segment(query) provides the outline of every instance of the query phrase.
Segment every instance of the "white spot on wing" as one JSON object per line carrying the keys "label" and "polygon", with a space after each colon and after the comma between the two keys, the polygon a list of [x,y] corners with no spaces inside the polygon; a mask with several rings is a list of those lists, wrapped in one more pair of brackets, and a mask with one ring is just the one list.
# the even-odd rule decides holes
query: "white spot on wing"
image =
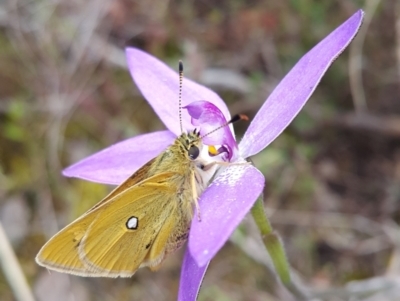
{"label": "white spot on wing", "polygon": [[127,228],[130,229],[137,229],[138,225],[138,218],[133,216],[129,218],[126,224]]}

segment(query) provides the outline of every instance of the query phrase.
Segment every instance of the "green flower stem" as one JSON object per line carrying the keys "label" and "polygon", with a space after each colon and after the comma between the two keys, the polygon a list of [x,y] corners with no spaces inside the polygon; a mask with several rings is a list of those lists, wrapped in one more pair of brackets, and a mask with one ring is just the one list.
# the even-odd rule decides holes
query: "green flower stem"
{"label": "green flower stem", "polygon": [[262,236],[265,236],[270,234],[274,231],[273,230],[268,219],[267,218],[264,210],[263,199],[263,195],[261,195],[253,206],[251,210],[251,213],[260,231]]}
{"label": "green flower stem", "polygon": [[265,247],[270,255],[276,270],[283,284],[287,285],[291,284],[290,270],[289,266],[284,249],[283,245],[277,233],[273,231],[269,221],[265,213],[264,208],[262,194],[257,200],[251,210],[252,215],[261,233]]}
{"label": "green flower stem", "polygon": [[282,242],[278,234],[273,230],[264,210],[263,199],[262,193],[251,210],[252,215],[261,233],[264,244],[273,262],[276,271],[283,284],[295,297],[299,301],[305,301],[311,299],[309,292],[296,281],[295,283],[291,278],[290,268]]}

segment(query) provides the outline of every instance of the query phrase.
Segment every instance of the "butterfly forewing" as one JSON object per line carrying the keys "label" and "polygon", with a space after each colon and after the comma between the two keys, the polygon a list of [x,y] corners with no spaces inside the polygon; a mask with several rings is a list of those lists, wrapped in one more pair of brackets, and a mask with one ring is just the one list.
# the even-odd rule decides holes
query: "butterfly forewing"
{"label": "butterfly forewing", "polygon": [[151,167],[156,159],[157,158],[153,158],[144,165],[139,169],[131,176],[127,179],[121,184],[117,187],[102,200],[95,205],[86,212],[87,213],[94,210],[95,209],[108,201],[117,195],[123,192],[127,189],[133,186],[149,177],[149,171]]}
{"label": "butterfly forewing", "polygon": [[[164,173],[152,177],[133,186],[118,194],[102,205],[89,212],[56,234],[42,249],[37,257],[39,263],[50,268],[79,275],[90,276],[127,277],[132,275],[141,265],[152,266],[158,265],[163,259],[169,237],[175,230],[175,222],[170,218],[177,215],[175,210],[179,210],[176,198],[176,187],[171,186],[171,177],[175,177],[175,173]],[[128,221],[132,218],[137,219],[137,228],[129,228]],[[162,228],[162,235],[158,234]]]}
{"label": "butterfly forewing", "polygon": [[85,265],[81,260],[77,251],[79,247],[80,242],[84,236],[87,228],[89,227],[96,218],[97,214],[89,214],[83,216],[63,229],[49,240],[42,248],[36,258],[36,261],[43,266],[62,272],[67,272],[78,275],[85,276],[87,273],[87,269]]}

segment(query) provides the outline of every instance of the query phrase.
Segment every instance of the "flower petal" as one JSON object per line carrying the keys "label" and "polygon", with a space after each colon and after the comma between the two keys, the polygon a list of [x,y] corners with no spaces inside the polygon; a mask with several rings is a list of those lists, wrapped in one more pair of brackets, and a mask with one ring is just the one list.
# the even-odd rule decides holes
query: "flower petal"
{"label": "flower petal", "polygon": [[364,13],[360,10],[345,22],[300,59],[300,60],[279,84],[268,98],[253,120],[239,145],[240,152],[243,157],[249,157],[259,152],[275,139],[291,122],[301,109],[314,91],[327,69],[340,54],[348,45],[355,36],[361,25]]}
{"label": "flower petal", "polygon": [[228,157],[229,161],[232,157],[233,153],[237,148],[237,145],[231,130],[229,126],[226,126],[220,129],[216,130],[219,126],[226,124],[227,120],[219,109],[213,104],[207,101],[195,101],[184,107],[188,112],[191,117],[191,123],[195,126],[200,126],[201,136],[212,132],[213,133],[202,138],[204,144],[209,145],[222,145],[227,147],[228,151]]}
{"label": "flower petal", "polygon": [[217,177],[201,196],[200,201],[201,222],[196,218],[193,219],[189,236],[189,248],[192,255],[200,267],[206,265],[224,244],[234,230],[251,208],[263,189],[264,185],[264,177],[260,171],[250,164],[248,165],[231,165]]}
{"label": "flower petal", "polygon": [[63,170],[63,175],[69,177],[75,177],[95,182],[119,185],[143,165],[156,156],[167,147],[172,144],[176,136],[169,131],[160,131],[134,137],[120,142],[88,157]]}
{"label": "flower petal", "polygon": [[[176,134],[177,136],[181,134],[178,111],[179,78],[177,73],[156,58],[142,51],[135,48],[127,48],[126,53],[128,66],[132,77],[139,89],[169,130]],[[182,107],[194,101],[201,100],[206,100],[217,106],[222,112],[228,121],[230,117],[229,110],[222,99],[214,92],[207,88],[188,79],[184,79],[182,91]],[[186,114],[182,114],[183,128],[188,129],[192,128],[190,121],[190,117]]]}
{"label": "flower petal", "polygon": [[196,301],[200,288],[202,282],[206,271],[208,266],[208,263],[203,266],[204,267],[199,267],[196,262],[191,255],[188,248],[187,248],[183,262],[181,270],[180,282],[179,286],[178,301]]}

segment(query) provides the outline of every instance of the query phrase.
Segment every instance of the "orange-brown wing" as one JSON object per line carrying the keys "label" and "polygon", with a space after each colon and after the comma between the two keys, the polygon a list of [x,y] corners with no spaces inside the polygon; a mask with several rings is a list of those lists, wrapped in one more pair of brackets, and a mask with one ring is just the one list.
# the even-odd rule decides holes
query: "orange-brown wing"
{"label": "orange-brown wing", "polygon": [[144,165],[131,176],[121,184],[112,191],[103,199],[87,211],[86,214],[92,211],[100,206],[114,197],[118,194],[124,191],[138,183],[153,175],[149,175],[149,170],[152,165],[156,159],[157,158],[154,158],[148,162]]}
{"label": "orange-brown wing", "polygon": [[[164,256],[166,242],[175,229],[174,218],[178,209],[176,195],[176,186],[172,181],[176,175],[172,173],[164,173],[152,177],[116,195],[106,203],[83,216],[59,232],[42,248],[37,257],[37,262],[46,267],[59,271],[84,276],[129,277],[142,265],[152,265],[151,260],[161,260]],[[132,218],[137,219],[136,228],[131,222]],[[153,255],[148,258],[149,251]],[[154,244],[157,249],[152,249]]]}
{"label": "orange-brown wing", "polygon": [[52,237],[41,249],[36,257],[36,262],[44,267],[61,272],[66,272],[77,275],[86,276],[87,272],[87,268],[81,260],[78,253],[79,245],[87,230],[96,218],[97,214],[88,214],[83,216],[67,226]]}

